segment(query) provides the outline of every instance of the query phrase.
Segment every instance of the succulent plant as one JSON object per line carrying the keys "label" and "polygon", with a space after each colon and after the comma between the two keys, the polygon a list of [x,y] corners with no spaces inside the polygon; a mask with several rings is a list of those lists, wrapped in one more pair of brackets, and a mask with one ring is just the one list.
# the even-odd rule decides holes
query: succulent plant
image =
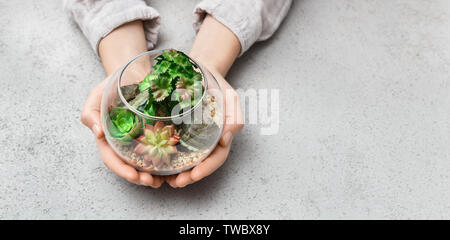
{"label": "succulent plant", "polygon": [[[156,58],[156,63],[153,67],[153,72],[147,75],[139,85],[139,92],[149,91],[148,100],[145,107],[143,108],[147,114],[152,115],[162,111],[167,115],[170,115],[172,109],[176,104],[181,103],[183,108],[189,106],[194,106],[201,97],[203,89],[202,82],[202,75],[197,71],[195,66],[185,54],[179,51],[173,50],[166,50]],[[173,93],[176,97],[176,101],[172,101],[169,96]]]}
{"label": "succulent plant", "polygon": [[200,77],[200,81],[196,80],[197,76],[193,79],[189,79],[184,77],[179,78],[179,79],[176,84],[176,90],[175,90],[178,95],[178,99],[180,103],[183,103],[182,107],[188,107],[183,104],[188,104],[188,106],[193,106],[197,103],[200,98],[202,94],[202,90],[201,75],[196,75]]}
{"label": "succulent plant", "polygon": [[165,164],[170,165],[171,155],[177,152],[176,145],[181,138],[176,134],[175,130],[174,125],[164,125],[164,123],[158,120],[153,126],[148,124],[145,126],[143,135],[137,138],[138,143],[134,150],[138,154],[144,155],[144,161],[147,166],[150,166],[150,164],[158,168],[162,167]]}
{"label": "succulent plant", "polygon": [[124,143],[129,143],[137,136],[141,133],[142,127],[142,122],[134,113],[127,109],[122,107],[112,108],[109,114],[110,119],[111,123],[109,127],[109,131],[112,137]]}
{"label": "succulent plant", "polygon": [[166,75],[168,74],[157,74],[155,69],[155,73],[152,73],[146,76],[144,80],[141,82],[140,87],[140,91],[144,91],[150,88],[150,92],[155,101],[160,102],[162,101],[171,94],[173,88],[171,83],[171,79]]}

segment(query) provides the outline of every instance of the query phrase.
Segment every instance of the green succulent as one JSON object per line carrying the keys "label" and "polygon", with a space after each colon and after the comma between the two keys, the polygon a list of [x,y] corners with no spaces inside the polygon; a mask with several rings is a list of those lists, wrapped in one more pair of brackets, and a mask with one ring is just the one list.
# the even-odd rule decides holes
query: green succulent
{"label": "green succulent", "polygon": [[111,109],[109,115],[111,122],[109,129],[110,133],[112,137],[123,142],[129,142],[139,135],[141,131],[142,127],[142,121],[140,121],[136,115],[129,110],[121,107]]}
{"label": "green succulent", "polygon": [[[198,72],[188,56],[179,51],[173,50],[165,50],[156,59],[156,63],[153,67],[153,72],[147,75],[139,85],[140,92],[149,91],[149,98],[144,112],[150,115],[154,115],[162,111],[167,115],[170,115],[172,108],[179,103],[186,104],[192,106],[199,100],[203,92],[202,81],[202,75]],[[174,93],[176,97],[176,101],[172,101],[169,96]]]}
{"label": "green succulent", "polygon": [[172,84],[171,85],[172,79],[168,78],[166,74],[162,74],[152,73],[146,76],[146,77],[141,83],[139,87],[140,91],[144,91],[150,88],[150,92],[155,101],[160,102],[170,95],[173,89]]}
{"label": "green succulent", "polygon": [[197,81],[194,79],[190,79],[183,77],[182,77],[177,81],[176,86],[176,92],[178,100],[181,104],[183,109],[185,107],[193,106],[197,103],[200,98],[202,94],[202,89],[203,89],[201,81]]}

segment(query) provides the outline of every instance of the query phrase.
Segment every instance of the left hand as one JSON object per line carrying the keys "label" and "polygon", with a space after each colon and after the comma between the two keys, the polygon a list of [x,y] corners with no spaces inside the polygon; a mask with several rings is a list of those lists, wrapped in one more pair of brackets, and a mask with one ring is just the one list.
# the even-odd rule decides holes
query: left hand
{"label": "left hand", "polygon": [[102,96],[106,84],[108,80],[108,78],[93,89],[90,94],[84,105],[81,116],[81,122],[91,129],[95,136],[101,158],[105,165],[119,176],[126,179],[130,182],[140,185],[149,186],[155,188],[159,188],[164,181],[162,177],[158,176],[153,176],[145,172],[140,172],[130,166],[122,159],[118,156],[107,142],[102,127],[100,113],[100,108]]}
{"label": "left hand", "polygon": [[[217,71],[210,72],[213,74],[222,89],[222,93],[224,97],[225,105],[225,119],[223,133],[219,142],[219,143],[210,155],[201,163],[192,169],[178,174],[165,177],[165,181],[174,188],[183,187],[198,181],[213,173],[215,171],[224,163],[228,156],[233,138],[236,133],[242,130],[243,126],[243,121],[242,114],[239,102],[239,97],[236,92]],[[232,112],[227,111],[227,108],[235,110]]]}

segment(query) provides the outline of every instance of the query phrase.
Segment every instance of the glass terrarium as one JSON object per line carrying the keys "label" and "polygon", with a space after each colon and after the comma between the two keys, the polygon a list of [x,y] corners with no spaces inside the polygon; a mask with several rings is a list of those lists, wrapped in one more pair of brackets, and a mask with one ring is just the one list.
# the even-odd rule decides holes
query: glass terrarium
{"label": "glass terrarium", "polygon": [[206,158],[216,146],[222,133],[224,120],[224,108],[222,92],[218,83],[211,73],[205,68],[183,53],[175,50],[157,50],[144,53],[134,58],[121,69],[111,76],[103,94],[101,110],[102,122],[107,141],[114,151],[126,162],[141,171],[145,171],[155,175],[172,175],[190,169]]}

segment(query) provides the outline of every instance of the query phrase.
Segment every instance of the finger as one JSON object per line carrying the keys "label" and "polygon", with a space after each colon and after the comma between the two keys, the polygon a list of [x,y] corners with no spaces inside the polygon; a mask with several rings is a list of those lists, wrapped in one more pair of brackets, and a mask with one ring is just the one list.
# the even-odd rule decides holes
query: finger
{"label": "finger", "polygon": [[224,79],[222,75],[213,69],[211,69],[211,72],[216,79],[219,85],[222,90],[222,95],[224,99],[225,105],[225,117],[224,128],[223,133],[219,142],[220,146],[227,147],[231,142],[234,134],[240,131],[244,126],[244,121],[240,104],[239,97],[237,93],[228,82]]}
{"label": "finger", "polygon": [[230,126],[227,129],[225,125],[224,127],[223,133],[219,141],[219,143],[222,147],[226,147],[230,145],[232,141],[234,134]]}
{"label": "finger", "polygon": [[131,183],[138,185],[142,185],[139,180],[137,181],[129,181],[127,178],[127,182],[128,181]]}
{"label": "finger", "polygon": [[164,180],[162,177],[158,176],[153,176],[153,185],[152,183],[151,187],[156,188],[162,187],[160,186],[163,184]]}
{"label": "finger", "polygon": [[208,176],[216,170],[224,163],[227,158],[230,148],[230,146],[227,147],[217,146],[209,157],[197,166],[191,171],[191,176],[192,180],[197,181],[198,181],[207,176]]}
{"label": "finger", "polygon": [[243,126],[244,126],[243,121],[242,113],[240,105],[239,98],[236,92],[232,89],[227,89],[225,95],[225,120],[223,133],[219,142],[223,147],[227,147],[231,142],[233,135],[242,130]]}
{"label": "finger", "polygon": [[165,179],[168,184],[173,188],[177,188],[176,181],[176,179],[177,175],[169,175],[171,176],[166,176]]}
{"label": "finger", "polygon": [[83,123],[89,128],[90,128],[93,133],[97,139],[104,137],[104,133],[100,123],[100,111],[99,111],[92,109],[84,109],[81,118]]}
{"label": "finger", "polygon": [[175,182],[178,187],[184,187],[194,182],[192,178],[191,177],[191,171],[187,171],[180,173],[176,178],[176,182]]}
{"label": "finger", "polygon": [[152,186],[152,185],[154,181],[153,177],[148,173],[144,172],[139,172],[139,182],[143,185],[148,186]]}
{"label": "finger", "polygon": [[83,108],[81,115],[81,119],[82,123],[91,129],[97,138],[103,137],[103,132],[101,127],[100,114],[100,108],[102,95],[104,87],[106,80],[93,89],[87,99]]}
{"label": "finger", "polygon": [[126,179],[131,182],[138,182],[140,178],[138,172],[132,167],[124,162],[111,148],[106,141],[104,137],[100,139],[97,139],[97,143],[100,153],[102,159],[105,165],[119,176]]}

